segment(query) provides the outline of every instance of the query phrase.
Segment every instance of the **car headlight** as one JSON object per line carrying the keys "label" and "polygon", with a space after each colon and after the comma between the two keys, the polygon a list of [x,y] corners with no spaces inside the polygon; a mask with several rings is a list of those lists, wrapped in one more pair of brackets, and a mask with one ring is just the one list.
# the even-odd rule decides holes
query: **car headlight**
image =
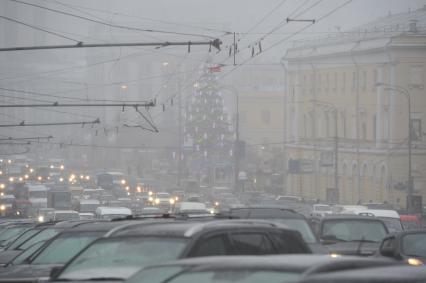
{"label": "car headlight", "polygon": [[156,198],[155,200],[155,204],[159,204],[160,203],[160,199]]}
{"label": "car headlight", "polygon": [[9,182],[14,182],[14,177],[10,177],[9,180]]}
{"label": "car headlight", "polygon": [[214,204],[215,206],[219,206],[219,202],[216,201]]}
{"label": "car headlight", "polygon": [[0,205],[0,210],[2,211],[6,210],[6,206],[4,205]]}
{"label": "car headlight", "polygon": [[151,192],[150,190],[148,193],[149,196],[152,196],[153,194],[152,190]]}
{"label": "car headlight", "polygon": [[125,189],[127,191],[129,191],[130,187],[129,189],[129,186],[126,186]]}
{"label": "car headlight", "polygon": [[179,201],[179,197],[176,196],[175,199],[175,201]]}
{"label": "car headlight", "polygon": [[175,202],[175,199],[171,198],[169,201],[171,205],[172,203],[172,206]]}
{"label": "car headlight", "polygon": [[60,168],[60,170],[64,170],[64,165],[61,165]]}
{"label": "car headlight", "polygon": [[88,174],[85,178],[87,181],[90,180],[90,176]]}
{"label": "car headlight", "polygon": [[148,200],[151,202],[153,202],[154,198],[153,200],[153,197],[149,197]]}
{"label": "car headlight", "polygon": [[25,179],[28,179],[29,177],[28,173],[27,175],[26,173],[24,176]]}
{"label": "car headlight", "polygon": [[0,185],[0,189],[5,189],[5,184],[3,183],[1,184]]}
{"label": "car headlight", "polygon": [[418,266],[423,265],[423,262],[420,260],[416,258],[409,258],[407,261],[408,264],[414,266]]}
{"label": "car headlight", "polygon": [[122,185],[125,185],[126,184],[126,180],[122,179],[121,182]]}
{"label": "car headlight", "polygon": [[336,253],[330,253],[330,257],[335,258],[341,257],[341,255]]}
{"label": "car headlight", "polygon": [[44,216],[40,215],[38,218],[38,222],[44,222]]}

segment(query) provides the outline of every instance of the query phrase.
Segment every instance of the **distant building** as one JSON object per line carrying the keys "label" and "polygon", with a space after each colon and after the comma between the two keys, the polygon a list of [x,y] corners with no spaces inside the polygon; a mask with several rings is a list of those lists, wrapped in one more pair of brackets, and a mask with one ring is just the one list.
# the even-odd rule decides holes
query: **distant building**
{"label": "distant building", "polygon": [[[411,114],[413,149],[412,173],[414,182],[414,194],[426,197],[426,146],[425,142],[426,106],[425,81],[426,57],[426,8],[411,12],[391,15],[334,36],[296,43],[287,52],[283,59],[286,63],[288,101],[286,109],[287,117],[287,137],[289,141],[286,146],[288,163],[287,193],[334,202],[349,203],[382,202],[386,201],[404,207],[406,203],[406,191],[408,176],[408,102],[402,91],[407,90],[411,98]],[[337,189],[335,183],[334,154],[338,151]],[[403,87],[401,91],[391,90],[379,83]]]}

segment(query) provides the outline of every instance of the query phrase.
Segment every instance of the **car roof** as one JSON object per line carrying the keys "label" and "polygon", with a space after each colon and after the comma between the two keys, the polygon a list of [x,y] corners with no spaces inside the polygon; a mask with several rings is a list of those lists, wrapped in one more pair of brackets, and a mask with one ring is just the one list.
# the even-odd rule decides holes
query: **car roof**
{"label": "car roof", "polygon": [[359,283],[366,282],[364,283],[387,282],[403,283],[416,282],[426,282],[426,269],[422,267],[406,266],[402,265],[400,266],[378,267],[359,270],[354,270],[340,271],[312,276],[300,282],[319,283],[329,283],[346,282],[350,283],[355,282]]}
{"label": "car roof", "polygon": [[321,218],[321,221],[334,220],[340,220],[344,219],[347,220],[365,220],[378,221],[383,222],[379,219],[374,217],[361,215],[347,214],[333,214],[329,215],[325,215],[327,216]]}
{"label": "car roof", "polygon": [[100,221],[98,220],[94,222],[91,221],[87,222],[83,222],[67,229],[66,230],[65,232],[97,232],[101,231],[102,232],[106,232],[125,223],[122,222]]}
{"label": "car roof", "polygon": [[[298,218],[302,219],[304,216],[292,209],[287,208],[279,205],[264,205],[260,206],[253,206],[237,208],[231,208],[229,211],[229,216],[233,217],[238,216],[244,217],[244,218],[267,217],[271,218],[275,217],[286,218],[286,217],[291,218]],[[236,213],[246,211],[247,211],[247,215],[243,216]],[[271,215],[274,213],[279,213],[275,215]],[[268,214],[262,214],[262,212],[266,213]]]}
{"label": "car roof", "polygon": [[195,266],[197,271],[203,270],[220,269],[254,269],[285,270],[312,273],[322,270],[327,270],[327,266],[333,266],[338,265],[342,266],[342,263],[347,263],[345,267],[356,266],[356,264],[365,263],[371,265],[375,263],[378,265],[395,264],[393,261],[385,259],[385,260],[362,257],[349,256],[341,257],[333,257],[329,255],[295,254],[289,254],[285,255],[246,256],[215,256],[191,258],[177,260],[168,262],[164,264],[154,265],[146,269],[162,266]]}
{"label": "car roof", "polygon": [[105,237],[132,236],[160,236],[183,237],[191,237],[201,232],[237,228],[242,229],[242,228],[259,229],[274,229],[278,228],[287,229],[290,231],[286,226],[271,222],[260,220],[226,220],[202,221],[201,222],[195,221],[189,221],[167,220],[149,220],[120,227],[115,230],[109,232]]}

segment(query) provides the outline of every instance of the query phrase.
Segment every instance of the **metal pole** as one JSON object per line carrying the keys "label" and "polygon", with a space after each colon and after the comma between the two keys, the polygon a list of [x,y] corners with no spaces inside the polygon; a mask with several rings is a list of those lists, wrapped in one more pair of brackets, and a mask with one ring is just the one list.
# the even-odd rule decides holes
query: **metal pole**
{"label": "metal pole", "polygon": [[335,188],[336,192],[338,195],[337,201],[339,204],[340,194],[339,186],[338,169],[338,154],[339,146],[338,127],[338,113],[337,108],[334,109],[335,115],[335,163],[335,173],[334,171],[335,177]]}
{"label": "metal pole", "polygon": [[235,179],[234,181],[236,190],[238,188],[239,180],[239,174],[240,168],[239,164],[240,158],[240,145],[239,126],[239,96],[238,92],[235,92],[236,102],[236,139],[235,144],[236,142],[235,153]]}
{"label": "metal pole", "polygon": [[179,145],[178,154],[178,185],[179,189],[181,188],[182,168],[182,112],[181,89],[181,84],[179,79],[178,82],[178,109],[179,107],[178,113],[179,117],[178,118],[178,141]]}

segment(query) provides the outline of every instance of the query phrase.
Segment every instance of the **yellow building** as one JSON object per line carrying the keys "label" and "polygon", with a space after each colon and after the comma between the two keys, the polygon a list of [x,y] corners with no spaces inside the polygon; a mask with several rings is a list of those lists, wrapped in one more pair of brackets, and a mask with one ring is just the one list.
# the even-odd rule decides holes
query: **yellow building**
{"label": "yellow building", "polygon": [[[412,151],[412,170],[414,194],[426,197],[426,149],[424,127],[426,119],[425,69],[426,65],[426,9],[421,9],[413,12],[389,16],[336,36],[295,43],[294,47],[288,50],[283,60],[286,65],[288,102],[286,108],[288,142],[286,147],[289,164],[287,180],[287,193],[334,202],[346,203],[389,202],[404,207],[406,202],[408,171],[408,147],[409,117],[407,93],[411,99]],[[337,153],[337,171],[335,164],[335,153]]]}

